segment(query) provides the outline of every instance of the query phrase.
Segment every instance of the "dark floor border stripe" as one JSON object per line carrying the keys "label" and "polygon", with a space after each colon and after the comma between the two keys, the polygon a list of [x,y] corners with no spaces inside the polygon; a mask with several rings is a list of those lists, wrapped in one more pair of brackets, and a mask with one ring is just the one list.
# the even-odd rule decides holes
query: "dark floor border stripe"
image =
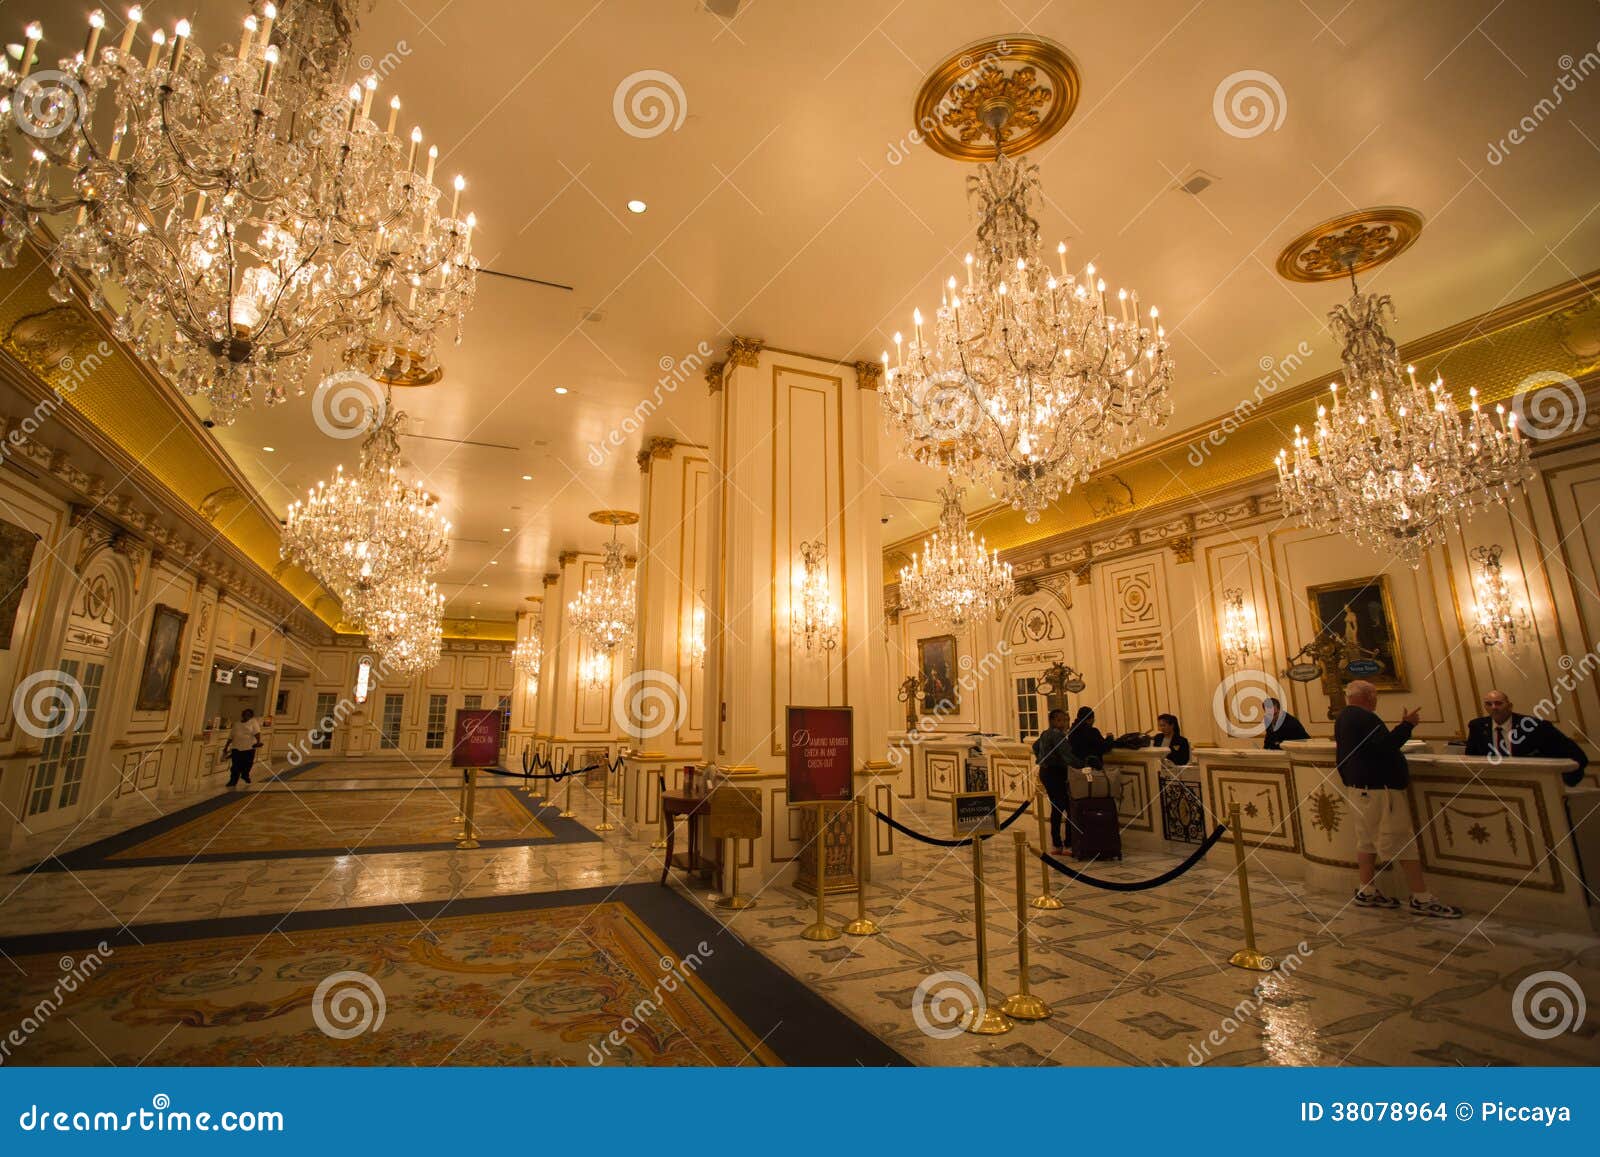
{"label": "dark floor border stripe", "polygon": [[[192,856],[164,856],[114,859],[110,858],[175,828],[250,797],[246,794],[224,790],[217,795],[151,821],[16,871],[20,873],[69,870],[76,871],[360,855],[453,851],[455,846],[450,842],[370,844],[354,848],[330,847],[259,851],[203,853]],[[551,837],[480,839],[481,848],[531,847],[599,841],[601,837],[573,819],[560,818],[555,804],[513,793],[522,807],[551,833]],[[367,790],[396,792],[399,788],[304,788],[297,791],[322,793]],[[509,788],[484,789],[480,790],[513,790]]]}
{"label": "dark floor border stripe", "polygon": [[43,933],[0,940],[0,950],[10,956],[70,952],[106,942],[111,948],[318,929],[568,907],[621,903],[639,916],[680,962],[693,952],[704,958],[696,973],[728,1008],[788,1066],[906,1066],[910,1062],[876,1036],[751,946],[675,889],[652,883],[551,892],[212,919],[94,930]]}

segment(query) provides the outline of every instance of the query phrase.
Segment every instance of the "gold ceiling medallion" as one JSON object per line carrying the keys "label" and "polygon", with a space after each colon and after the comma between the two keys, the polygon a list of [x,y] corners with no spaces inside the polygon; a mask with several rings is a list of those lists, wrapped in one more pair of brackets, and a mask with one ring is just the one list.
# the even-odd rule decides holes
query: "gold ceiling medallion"
{"label": "gold ceiling medallion", "polygon": [[1279,255],[1276,266],[1278,273],[1286,279],[1299,282],[1318,282],[1342,279],[1386,263],[1410,247],[1420,235],[1423,225],[1421,215],[1410,209],[1395,207],[1380,207],[1355,211],[1321,223],[1294,240]]}
{"label": "gold ceiling medallion", "polygon": [[368,363],[372,368],[368,375],[376,382],[387,386],[408,388],[432,385],[443,379],[442,365],[409,348],[370,343],[367,348]]}
{"label": "gold ceiling medallion", "polygon": [[638,523],[640,516],[636,513],[618,510],[602,510],[593,512],[588,515],[590,520],[603,525],[609,525],[615,527],[631,525]]}
{"label": "gold ceiling medallion", "polygon": [[974,163],[994,160],[996,144],[991,126],[996,110],[1003,111],[1004,153],[1015,158],[1053,137],[1073,114],[1080,95],[1080,74],[1064,49],[1039,37],[1011,36],[981,41],[960,51],[937,66],[923,84],[915,103],[916,130],[931,149],[944,156]]}

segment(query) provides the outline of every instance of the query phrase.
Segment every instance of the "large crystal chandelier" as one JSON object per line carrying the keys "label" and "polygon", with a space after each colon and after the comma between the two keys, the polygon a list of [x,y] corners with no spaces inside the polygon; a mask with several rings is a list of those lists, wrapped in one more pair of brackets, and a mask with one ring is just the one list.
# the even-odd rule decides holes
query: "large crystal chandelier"
{"label": "large crystal chandelier", "polygon": [[1319,405],[1312,437],[1296,426],[1292,450],[1280,450],[1277,459],[1279,490],[1286,510],[1314,526],[1342,533],[1376,551],[1418,566],[1425,551],[1441,544],[1463,515],[1482,504],[1507,501],[1510,487],[1530,475],[1527,447],[1516,429],[1516,416],[1497,405],[1493,419],[1479,407],[1476,389],[1469,390],[1469,409],[1462,414],[1440,376],[1424,384],[1409,365],[1402,374],[1396,345],[1383,326],[1394,317],[1389,296],[1360,293],[1351,270],[1352,297],[1329,314],[1333,331],[1342,340],[1343,390],[1335,383],[1329,405]]}
{"label": "large crystal chandelier", "polygon": [[394,581],[375,591],[364,610],[363,629],[369,643],[381,657],[386,671],[405,677],[430,669],[437,664],[441,653],[444,597],[434,583],[419,577]]}
{"label": "large crystal chandelier", "polygon": [[999,560],[998,551],[991,552],[968,528],[966,517],[961,505],[962,489],[952,484],[940,491],[943,502],[938,528],[908,566],[900,569],[900,603],[904,611],[925,613],[937,622],[958,628],[988,612],[998,619],[1015,593],[1012,566]]}
{"label": "large crystal chandelier", "polygon": [[391,98],[383,127],[371,115],[378,77],[347,78],[358,0],[285,0],[280,8],[266,2],[245,19],[241,39],[210,54],[193,45],[189,21],[178,20],[171,37],[155,28],[143,59],[137,51],[142,11],[131,7],[117,43],[101,47],[104,13],[92,12],[87,43],[51,68],[37,69],[42,30],[30,23],[17,65],[0,60],[0,263],[12,265],[30,235],[45,247],[60,301],[80,278],[94,308],[115,314],[113,331],[187,394],[207,397],[212,420],[223,425],[256,400],[268,405],[299,389],[315,358],[330,352],[348,367],[371,370],[431,360],[436,330],[459,325],[473,298],[477,263],[470,253],[474,217],[460,214],[461,177],[448,201],[434,182],[436,147],[420,155],[421,129],[397,136],[399,101]]}
{"label": "large crystal chandelier", "polygon": [[1120,289],[1113,304],[1093,264],[1069,270],[1064,243],[1057,246],[1057,262],[1047,263],[1030,203],[1040,183],[1036,164],[1003,154],[1006,108],[998,102],[983,113],[996,145],[996,157],[967,182],[978,207],[976,256],[967,254],[965,285],[950,277],[931,329],[917,310],[909,342],[896,333],[894,362],[885,351],[884,409],[903,439],[903,452],[914,459],[988,484],[993,493],[1036,523],[1043,509],[1105,462],[1163,425],[1171,410],[1167,390],[1173,368],[1156,308],[1142,320],[1137,294]]}
{"label": "large crystal chandelier", "polygon": [[635,514],[617,511],[600,511],[590,515],[592,520],[612,526],[612,540],[605,545],[602,570],[599,575],[591,576],[578,596],[568,604],[568,616],[573,628],[590,642],[595,650],[607,656],[620,645],[632,643],[635,620],[635,585],[629,576],[621,545],[617,538],[617,527],[638,521]]}
{"label": "large crystal chandelier", "polygon": [[384,414],[362,446],[359,469],[348,476],[340,465],[331,482],[319,482],[304,501],[289,506],[281,543],[281,556],[308,571],[341,600],[346,617],[365,626],[378,602],[396,584],[423,581],[445,566],[451,525],[438,511],[432,494],[400,478],[401,454],[399,439],[406,415],[386,405]]}

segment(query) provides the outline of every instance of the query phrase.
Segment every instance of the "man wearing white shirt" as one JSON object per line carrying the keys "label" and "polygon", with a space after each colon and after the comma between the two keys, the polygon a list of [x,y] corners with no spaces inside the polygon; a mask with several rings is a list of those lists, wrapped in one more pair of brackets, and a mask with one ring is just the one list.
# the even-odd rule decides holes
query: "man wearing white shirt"
{"label": "man wearing white shirt", "polygon": [[260,734],[260,723],[255,719],[253,710],[246,708],[241,713],[239,720],[232,726],[226,747],[231,763],[231,776],[227,786],[233,788],[242,780],[246,784],[251,783],[250,774],[254,762],[256,751],[261,745]]}

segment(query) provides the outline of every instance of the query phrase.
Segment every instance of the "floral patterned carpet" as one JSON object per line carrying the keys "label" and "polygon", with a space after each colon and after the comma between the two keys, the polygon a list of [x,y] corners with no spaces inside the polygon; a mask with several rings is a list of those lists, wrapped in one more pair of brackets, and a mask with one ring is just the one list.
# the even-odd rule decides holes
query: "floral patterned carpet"
{"label": "floral patterned carpet", "polygon": [[653,884],[418,906],[207,921],[228,934],[188,938],[186,925],[160,925],[104,934],[104,940],[33,937],[3,945],[26,980],[0,989],[0,1023],[19,1025],[24,1042],[9,1049],[4,1063],[30,1065],[555,1065],[762,1066],[789,1063],[896,1063],[900,1058],[673,891]]}

